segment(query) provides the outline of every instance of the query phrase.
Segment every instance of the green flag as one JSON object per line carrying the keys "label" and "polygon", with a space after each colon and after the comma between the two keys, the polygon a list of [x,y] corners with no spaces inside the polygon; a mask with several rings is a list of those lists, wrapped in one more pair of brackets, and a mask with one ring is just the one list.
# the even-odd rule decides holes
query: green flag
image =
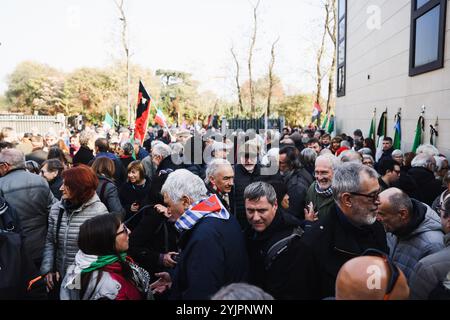
{"label": "green flag", "polygon": [[136,160],[137,159],[134,147],[135,138],[134,140],[134,131],[130,139],[130,143],[131,143],[133,147],[132,156],[133,160]]}
{"label": "green flag", "polygon": [[107,111],[105,117],[105,118],[103,122],[103,127],[107,130],[111,129],[114,125],[114,121],[110,114]]}
{"label": "green flag", "polygon": [[399,112],[396,116],[396,120],[395,127],[394,126],[395,133],[393,147],[395,149],[401,149],[401,116]]}
{"label": "green flag", "polygon": [[328,114],[326,114],[325,118],[322,125],[322,129],[325,130],[327,128],[328,122]]}
{"label": "green flag", "polygon": [[416,152],[417,148],[422,144],[422,134],[424,130],[425,122],[425,120],[423,116],[420,116],[417,124],[414,142],[412,152]]}
{"label": "green flag", "polygon": [[328,126],[327,132],[330,134],[333,132],[334,132],[334,127],[335,119],[334,115],[331,115]]}
{"label": "green flag", "polygon": [[373,116],[373,117],[371,121],[370,128],[368,136],[369,138],[373,139],[374,143],[375,141],[375,123],[376,119],[375,118],[376,116],[374,111]]}

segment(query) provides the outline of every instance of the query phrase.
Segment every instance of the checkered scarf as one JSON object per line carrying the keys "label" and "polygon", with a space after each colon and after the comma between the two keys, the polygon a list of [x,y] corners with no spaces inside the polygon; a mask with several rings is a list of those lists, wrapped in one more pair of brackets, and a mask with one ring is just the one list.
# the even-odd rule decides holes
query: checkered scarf
{"label": "checkered scarf", "polygon": [[213,195],[208,198],[196,202],[188,209],[184,213],[176,222],[175,225],[176,229],[180,232],[186,231],[191,229],[202,219],[206,217],[211,217],[227,220],[231,217],[229,213],[220,201],[216,195]]}
{"label": "checkered scarf", "polygon": [[315,187],[315,191],[320,195],[327,198],[331,197],[333,195],[333,191],[331,186],[325,190],[322,190],[316,180]]}

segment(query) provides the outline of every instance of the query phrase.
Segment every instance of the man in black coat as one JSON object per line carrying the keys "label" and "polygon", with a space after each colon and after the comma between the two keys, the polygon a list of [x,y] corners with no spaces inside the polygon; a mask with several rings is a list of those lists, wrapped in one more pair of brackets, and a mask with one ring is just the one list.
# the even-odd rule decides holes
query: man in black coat
{"label": "man in black coat", "polygon": [[394,150],[393,145],[393,141],[391,137],[384,137],[383,141],[382,154],[380,158],[376,164],[375,165],[375,169],[379,170],[378,169],[378,166],[383,160],[388,159],[392,159],[392,153]]}
{"label": "man in black coat", "polygon": [[181,252],[176,260],[177,264],[173,272],[169,273],[165,272],[156,275],[160,278],[151,285],[151,289],[156,293],[164,293],[170,288],[170,298],[176,300],[204,300],[209,299],[224,286],[233,283],[247,281],[248,260],[243,236],[239,225],[234,216],[230,215],[215,196],[208,197],[206,188],[203,181],[197,176],[185,169],[180,169],[170,174],[161,190],[170,215],[169,220],[175,222],[175,226],[180,233],[180,240],[179,244]]}
{"label": "man in black coat", "polygon": [[411,164],[412,168],[408,172],[418,187],[417,200],[427,204],[427,205],[431,206],[436,197],[440,195],[443,190],[442,183],[435,178],[434,172],[436,168],[436,161],[433,156],[426,154],[422,153],[417,155],[413,160]]}
{"label": "man in black coat", "polygon": [[313,259],[308,247],[300,240],[303,232],[300,226],[301,222],[291,215],[278,210],[276,194],[274,189],[271,185],[264,182],[257,182],[248,186],[244,192],[247,219],[251,227],[245,232],[250,266],[249,279],[250,283],[261,288],[270,294],[276,299],[283,300],[293,299],[297,300],[310,298],[315,290],[310,274],[314,271],[310,269],[314,264],[306,261]]}
{"label": "man in black coat", "polygon": [[208,166],[206,172],[206,178],[205,183],[208,190],[211,194],[216,194],[222,203],[231,214],[235,214],[234,197],[234,173],[233,169],[231,165],[227,160],[221,159],[214,159]]}
{"label": "man in black coat", "polygon": [[335,201],[335,208],[328,215],[321,219],[304,234],[303,240],[313,253],[312,271],[309,275],[318,291],[316,295],[309,298],[318,299],[335,296],[335,284],[337,275],[342,265],[349,260],[360,255],[368,248],[378,249],[388,254],[389,250],[387,244],[385,231],[381,223],[377,221],[377,213],[380,203],[379,199],[380,187],[378,181],[378,174],[371,168],[358,163],[345,163],[338,167],[333,178],[333,194]]}
{"label": "man in black coat", "polygon": [[289,199],[289,207],[287,211],[290,214],[301,220],[304,220],[305,199],[306,199],[307,192],[310,186],[314,181],[314,177],[301,165],[299,157],[300,155],[299,150],[291,146],[287,146],[280,149],[279,154],[279,169],[284,182],[287,186]]}

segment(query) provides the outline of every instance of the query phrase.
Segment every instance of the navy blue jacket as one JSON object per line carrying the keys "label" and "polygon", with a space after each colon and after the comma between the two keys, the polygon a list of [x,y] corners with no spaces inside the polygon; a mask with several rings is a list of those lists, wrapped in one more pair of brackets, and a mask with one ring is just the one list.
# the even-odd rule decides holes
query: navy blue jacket
{"label": "navy blue jacket", "polygon": [[230,216],[230,220],[224,220],[217,218],[204,218],[197,223],[191,230],[184,232],[181,236],[179,245],[181,250],[177,265],[172,275],[172,287],[170,299],[177,300],[207,300],[224,286],[232,283],[241,282],[246,282],[248,271],[248,258],[243,235],[239,224],[234,216]]}

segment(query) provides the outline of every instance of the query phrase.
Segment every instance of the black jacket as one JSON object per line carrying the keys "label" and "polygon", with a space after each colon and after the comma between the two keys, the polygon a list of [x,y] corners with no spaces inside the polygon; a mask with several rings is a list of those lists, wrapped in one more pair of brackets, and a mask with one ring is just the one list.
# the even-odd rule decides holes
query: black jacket
{"label": "black jacket", "polygon": [[431,206],[436,197],[441,194],[443,190],[441,182],[435,178],[434,174],[429,170],[425,168],[421,167],[413,167],[407,172],[412,178],[415,182],[418,187],[417,200],[425,203],[430,206]]}
{"label": "black jacket", "polygon": [[59,200],[61,200],[62,195],[62,191],[60,189],[63,183],[63,181],[62,176],[58,176],[48,183],[50,184],[49,185],[50,189],[55,197],[56,198]]}
{"label": "black jacket", "polygon": [[294,229],[300,226],[301,222],[291,215],[278,211],[275,216],[270,226],[263,232],[259,233],[250,228],[246,232],[247,249],[249,254],[249,262],[250,266],[249,279],[249,283],[261,288],[273,296],[276,300],[301,299],[309,299],[314,288],[310,275],[314,270],[307,269],[313,266],[312,261],[307,261],[312,259],[311,253],[306,245],[302,242],[300,237],[294,238],[288,245],[286,250],[276,257],[267,271],[264,262],[268,251],[270,247],[282,239],[291,235]]}
{"label": "black jacket", "polygon": [[224,286],[233,283],[246,282],[248,274],[248,259],[243,235],[237,222],[232,214],[228,220],[224,220],[216,218],[202,218],[191,230],[184,232],[181,236],[179,244],[181,251],[176,268],[173,273],[170,299],[179,300],[205,300],[209,299]]}
{"label": "black jacket", "polygon": [[210,194],[214,194],[217,195],[217,196],[221,202],[225,207],[229,213],[234,215],[235,214],[234,209],[235,209],[234,198],[234,187],[228,195],[230,204],[229,206],[226,201],[225,201],[220,193],[216,190],[213,187],[210,183],[207,183],[206,186],[207,189]]}
{"label": "black jacket", "polygon": [[166,268],[161,264],[160,255],[169,252],[178,252],[177,241],[178,233],[174,226],[174,224],[169,222],[163,215],[155,211],[153,207],[151,207],[144,211],[140,222],[130,235],[129,243],[130,243],[129,253],[136,262],[152,274],[164,271]]}
{"label": "black jacket", "polygon": [[150,184],[147,180],[144,185],[140,186],[134,185],[129,182],[125,183],[120,190],[119,195],[121,204],[125,211],[125,221],[133,217],[134,217],[127,225],[132,231],[142,218],[142,214],[136,215],[136,213],[131,211],[131,205],[134,203],[138,203],[140,209],[149,203],[148,196],[150,189]]}
{"label": "black jacket", "polygon": [[151,205],[160,204],[165,205],[162,196],[160,192],[162,187],[170,173],[180,168],[180,166],[173,163],[170,156],[164,159],[159,165],[155,173],[151,179],[151,187],[149,191],[149,199],[148,203]]}
{"label": "black jacket", "polygon": [[87,147],[85,146],[81,146],[80,148],[73,158],[73,163],[74,165],[78,164],[82,164],[89,165],[89,164],[94,158],[93,151]]}
{"label": "black jacket", "polygon": [[270,177],[261,175],[261,166],[257,163],[253,172],[249,173],[242,164],[237,164],[235,167],[234,190],[235,197],[234,200],[235,209],[234,210],[236,216],[243,230],[248,229],[249,225],[247,221],[245,210],[245,205],[244,192],[246,187],[254,182],[263,181],[267,182]]}
{"label": "black jacket", "polygon": [[314,182],[314,178],[306,169],[302,168],[282,177],[287,187],[287,191],[289,196],[289,207],[287,212],[300,219],[304,221],[304,212],[306,195],[310,185]]}
{"label": "black jacket", "polygon": [[321,299],[335,296],[335,283],[337,275],[342,265],[349,260],[362,254],[366,249],[371,248],[377,249],[389,254],[389,250],[387,245],[386,236],[383,226],[377,221],[372,225],[359,228],[351,224],[341,211],[337,205],[330,213],[317,223],[316,223],[303,235],[303,240],[312,252],[313,258],[312,266],[307,269],[313,270],[310,275],[314,282],[314,286],[318,291],[314,292],[315,296],[311,296],[312,299]]}
{"label": "black jacket", "polygon": [[109,212],[122,212],[123,216],[125,213],[119,198],[119,193],[118,189],[113,180],[111,180],[106,177],[102,175],[97,175],[99,182],[96,192],[100,199],[102,203],[104,203],[107,208]]}
{"label": "black jacket", "polygon": [[25,156],[26,161],[33,160],[31,161],[35,161],[41,166],[43,162],[47,160],[48,154],[48,153],[41,149],[38,149]]}

